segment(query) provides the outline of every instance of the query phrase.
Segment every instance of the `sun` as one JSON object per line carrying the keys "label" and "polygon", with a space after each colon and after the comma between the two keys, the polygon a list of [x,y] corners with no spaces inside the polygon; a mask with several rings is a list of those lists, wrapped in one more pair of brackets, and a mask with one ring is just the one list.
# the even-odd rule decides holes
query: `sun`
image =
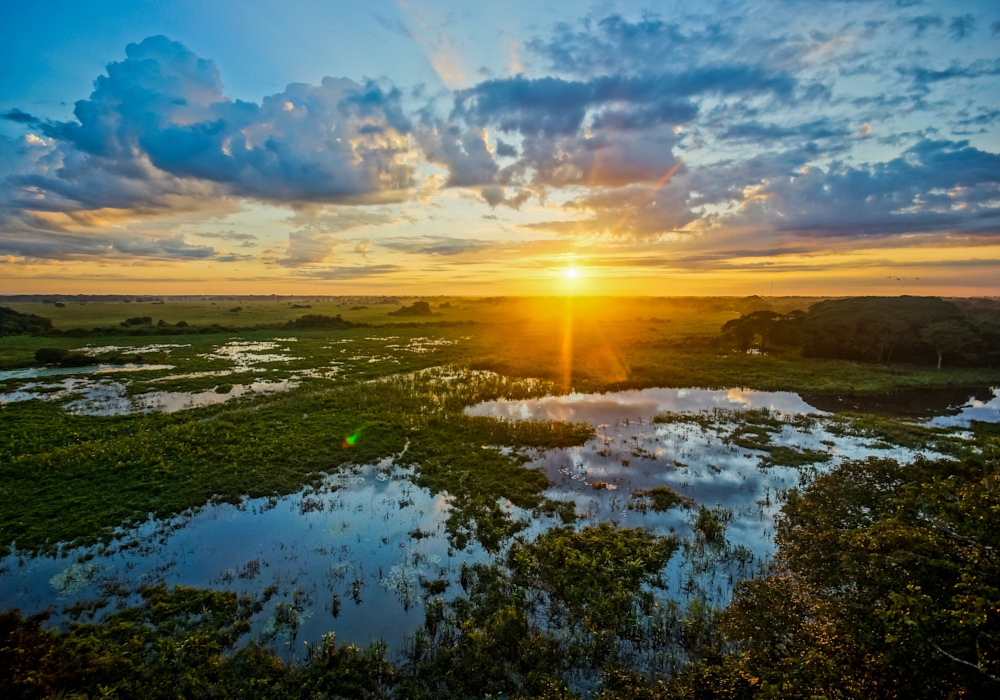
{"label": "sun", "polygon": [[575,267],[570,267],[565,270],[564,274],[567,279],[571,280],[575,280],[579,276],[579,272]]}

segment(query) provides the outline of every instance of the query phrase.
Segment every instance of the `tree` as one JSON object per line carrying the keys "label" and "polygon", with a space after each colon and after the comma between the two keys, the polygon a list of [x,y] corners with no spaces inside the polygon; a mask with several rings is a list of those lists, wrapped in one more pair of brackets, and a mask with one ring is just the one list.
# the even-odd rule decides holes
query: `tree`
{"label": "tree", "polygon": [[765,310],[760,310],[729,321],[722,327],[723,334],[738,343],[743,350],[747,350],[757,341],[761,350],[765,350],[770,342],[775,341],[781,344],[786,344],[795,337],[794,329],[801,320],[802,316],[801,312],[794,312],[786,316],[773,311]]}
{"label": "tree", "polygon": [[977,333],[965,323],[957,321],[944,321],[926,326],[920,333],[920,338],[934,349],[937,355],[937,369],[941,369],[944,354],[956,354],[972,346],[978,339]]}

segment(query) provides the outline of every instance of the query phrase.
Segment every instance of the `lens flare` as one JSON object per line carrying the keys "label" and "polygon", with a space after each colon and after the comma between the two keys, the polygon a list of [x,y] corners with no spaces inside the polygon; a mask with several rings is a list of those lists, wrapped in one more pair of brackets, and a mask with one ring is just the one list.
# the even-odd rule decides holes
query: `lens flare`
{"label": "lens flare", "polygon": [[354,445],[359,436],[361,432],[360,428],[349,436],[345,438],[342,444],[342,448],[346,449]]}

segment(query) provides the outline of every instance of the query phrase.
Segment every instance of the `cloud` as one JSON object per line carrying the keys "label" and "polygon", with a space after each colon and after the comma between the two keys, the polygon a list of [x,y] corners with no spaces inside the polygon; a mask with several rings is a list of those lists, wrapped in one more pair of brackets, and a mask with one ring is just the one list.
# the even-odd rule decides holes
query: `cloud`
{"label": "cloud", "polygon": [[979,150],[965,142],[925,139],[890,161],[853,167],[837,163],[826,170],[814,167],[806,168],[795,177],[771,179],[744,202],[740,212],[732,217],[732,222],[753,225],[768,224],[776,230],[812,237],[861,238],[933,231],[960,231],[1000,236],[1000,210],[995,206],[1000,180],[1000,155]]}
{"label": "cloud", "polygon": [[216,64],[159,35],[126,47],[126,60],[109,63],[106,74],[98,77],[90,98],[76,102],[73,122],[42,121],[17,109],[4,114],[5,119],[38,129],[45,139],[29,136],[31,148],[14,149],[0,143],[0,150],[13,151],[15,166],[0,166],[0,225],[9,229],[15,219],[29,228],[56,230],[99,224],[110,215],[125,219],[198,210],[231,211],[237,198],[248,198],[275,203],[366,204],[404,199],[414,183],[409,124],[398,89],[371,81],[324,78],[319,85],[291,84],[281,93],[263,98],[260,104],[226,98]]}
{"label": "cloud", "polygon": [[703,54],[714,49],[730,47],[738,43],[737,23],[733,18],[717,19],[694,18],[684,24],[666,22],[653,16],[647,16],[636,22],[630,22],[617,13],[599,20],[596,24],[586,23],[579,27],[564,23],[559,23],[550,39],[534,39],[527,44],[530,49],[547,60],[553,69],[560,72],[582,75],[610,72],[623,73],[643,73],[652,65],[673,65],[690,60],[692,54]]}
{"label": "cloud", "polygon": [[139,259],[165,261],[192,261],[218,259],[219,253],[213,247],[188,244],[181,235],[165,237],[134,236],[130,237],[101,234],[68,232],[55,234],[28,230],[7,230],[0,237],[0,255],[12,255],[22,257],[29,261],[52,260],[71,260],[97,257],[115,260]]}
{"label": "cloud", "polygon": [[38,118],[24,112],[16,108],[0,115],[3,119],[18,123],[27,124],[34,124],[40,121]]}
{"label": "cloud", "polygon": [[381,265],[329,267],[297,271],[297,276],[323,280],[340,281],[352,280],[383,276],[403,271],[401,266],[389,264],[379,264]]}
{"label": "cloud", "polygon": [[594,115],[594,128],[638,129],[665,123],[672,125],[689,121],[697,114],[698,107],[687,98],[702,95],[727,95],[752,91],[789,97],[796,84],[791,75],[746,65],[714,65],[694,68],[683,73],[663,73],[638,77],[616,75],[595,77],[585,81],[549,77],[533,79],[520,75],[511,78],[488,80],[456,93],[453,118],[460,117],[468,123],[482,125],[494,124],[505,133],[517,132],[525,136],[563,136],[578,133],[589,110],[602,109]]}
{"label": "cloud", "polygon": [[381,239],[377,244],[382,247],[409,254],[415,254],[449,256],[482,251],[497,247],[497,242],[477,239],[466,239],[444,236],[416,236]]}
{"label": "cloud", "polygon": [[301,228],[289,234],[289,244],[284,256],[276,261],[282,266],[295,268],[322,263],[331,256],[335,247],[344,241],[337,235],[349,230],[372,226],[388,225],[401,219],[398,215],[386,210],[348,207],[337,207],[313,212],[298,212],[291,222],[300,224]]}
{"label": "cloud", "polygon": [[751,122],[744,122],[733,124],[720,133],[719,137],[725,139],[750,141],[754,143],[782,141],[792,138],[808,140],[836,138],[842,138],[850,135],[851,131],[843,122],[839,123],[827,118],[822,118],[808,122],[792,126],[783,126],[771,123]]}
{"label": "cloud", "polygon": [[253,255],[231,253],[226,255],[220,256],[214,259],[218,262],[228,263],[233,262],[245,262],[253,259]]}
{"label": "cloud", "polygon": [[507,195],[505,186],[486,186],[481,191],[481,197],[493,208],[502,205],[508,206],[514,209],[518,209],[532,196],[531,192],[525,189],[516,189],[511,196]]}
{"label": "cloud", "polygon": [[922,36],[928,28],[933,27],[939,28],[944,26],[944,21],[942,17],[938,15],[921,15],[923,16],[913,17],[907,21],[907,25],[914,27],[914,35],[918,37]]}
{"label": "cloud", "polygon": [[967,15],[953,17],[948,27],[949,33],[955,41],[959,41],[970,35],[974,30],[976,26],[976,21],[972,14],[965,14]]}
{"label": "cloud", "polygon": [[417,137],[426,159],[447,168],[449,172],[446,187],[466,187],[492,183],[497,180],[500,170],[490,149],[485,129],[480,127],[464,128],[456,124],[440,120],[424,123],[417,132]]}
{"label": "cloud", "polygon": [[199,237],[204,238],[225,240],[232,241],[249,241],[258,240],[256,235],[244,233],[238,233],[234,231],[227,231],[229,232],[203,233],[195,234]]}
{"label": "cloud", "polygon": [[1000,59],[994,60],[980,59],[964,65],[957,61],[953,61],[947,69],[936,70],[919,67],[901,67],[896,70],[902,75],[912,77],[915,84],[925,86],[932,83],[957,79],[972,79],[987,76],[993,76],[1000,75]]}

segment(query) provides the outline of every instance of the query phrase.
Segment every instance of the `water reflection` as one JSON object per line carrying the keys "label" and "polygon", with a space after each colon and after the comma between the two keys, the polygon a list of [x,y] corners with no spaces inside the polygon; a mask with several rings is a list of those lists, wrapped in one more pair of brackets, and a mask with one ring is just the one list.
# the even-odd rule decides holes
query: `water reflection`
{"label": "water reflection", "polygon": [[[553,484],[547,494],[550,498],[572,501],[587,523],[612,522],[624,527],[644,526],[664,535],[674,533],[691,538],[695,512],[679,507],[661,513],[636,510],[632,493],[665,486],[697,504],[712,508],[729,521],[726,547],[707,553],[715,560],[707,563],[704,551],[688,550],[688,557],[675,557],[668,568],[671,596],[679,599],[693,594],[720,606],[728,601],[734,581],[754,575],[774,552],[774,517],[783,505],[787,490],[845,458],[888,457],[903,461],[914,459],[914,452],[902,448],[878,449],[856,438],[838,436],[827,432],[817,411],[795,394],[784,392],[758,392],[745,390],[653,389],[593,395],[574,394],[521,401],[491,401],[468,408],[466,413],[504,418],[585,421],[596,427],[596,437],[579,447],[534,453],[527,466],[542,470]],[[808,467],[762,466],[767,453],[738,446],[731,438],[749,408],[770,410],[775,418],[786,417],[770,437],[770,444],[815,452],[818,461]],[[690,415],[668,423],[654,423],[653,417],[667,412]],[[812,413],[812,419],[791,419]]]}
{"label": "water reflection", "polygon": [[818,413],[816,409],[801,399],[799,395],[791,392],[763,392],[737,388],[718,390],[683,388],[653,388],[641,390],[598,394],[573,394],[558,396],[550,396],[524,401],[492,401],[482,403],[467,409],[467,414],[519,419],[528,419],[589,422],[595,425],[627,418],[649,420],[660,412],[694,412],[716,408],[767,408],[783,414],[797,414]]}
{"label": "water reflection", "polygon": [[236,384],[195,392],[154,391],[130,396],[124,383],[113,381],[95,381],[84,378],[71,378],[55,383],[29,382],[8,393],[0,394],[0,405],[37,399],[64,402],[65,411],[78,415],[115,416],[151,412],[173,413],[178,411],[220,404],[248,395],[289,391],[299,385],[300,377],[294,376],[286,379],[270,381],[260,379],[241,384]]}
{"label": "water reflection", "polygon": [[[302,650],[301,640],[316,641],[329,630],[357,645],[381,639],[398,648],[422,621],[422,605],[427,593],[421,582],[445,580],[453,593],[461,563],[484,559],[486,555],[474,545],[461,552],[451,550],[442,530],[448,508],[442,498],[413,485],[406,471],[393,467],[392,459],[327,479],[320,488],[281,498],[248,499],[237,505],[215,503],[187,516],[164,522],[148,522],[127,536],[112,552],[79,562],[95,548],[73,550],[68,558],[36,557],[19,564],[15,554],[0,562],[0,609],[19,608],[26,614],[55,606],[59,609],[80,599],[94,599],[115,585],[130,587],[158,583],[219,588],[260,595],[271,585],[278,591],[255,621],[254,634],[272,632],[292,655]],[[273,617],[276,604],[292,605],[298,620],[297,632],[282,628]]]}
{"label": "water reflection", "polygon": [[975,397],[970,398],[967,403],[959,407],[957,415],[938,416],[929,421],[928,425],[935,427],[948,427],[967,426],[973,421],[989,422],[993,423],[1000,422],[1000,388],[994,389],[991,398],[980,399]]}
{"label": "water reflection", "polygon": [[[272,585],[277,592],[254,622],[254,634],[272,634],[291,655],[330,630],[348,642],[362,644],[381,638],[397,649],[420,623],[430,581],[447,582],[446,598],[456,594],[460,565],[490,558],[474,540],[464,552],[451,549],[443,530],[449,510],[448,500],[415,486],[399,457],[327,478],[321,487],[282,498],[248,499],[239,504],[213,504],[174,520],[144,523],[107,552],[99,548],[77,549],[64,558],[9,556],[0,563],[0,609],[18,607],[27,614],[101,596],[108,589],[158,583],[221,588],[262,595]],[[695,595],[718,606],[727,603],[734,582],[757,574],[773,553],[773,521],[789,489],[843,459],[882,456],[908,461],[915,455],[903,448],[879,449],[864,440],[828,434],[822,417],[802,418],[815,410],[795,394],[724,390],[653,389],[641,391],[482,403],[467,409],[473,415],[590,421],[596,436],[580,447],[528,452],[528,466],[543,471],[551,482],[548,497],[573,502],[582,526],[604,521],[692,538],[696,507],[660,511],[637,509],[632,493],[663,485],[717,512],[729,522],[726,545],[711,549],[688,547],[668,566],[669,595],[679,599]],[[805,468],[761,465],[764,452],[735,444],[732,432],[747,419],[745,408],[766,408],[783,419],[771,425],[770,444],[815,451],[816,464]],[[536,519],[506,504],[510,517],[531,521],[525,535],[535,536],[560,522],[546,517]],[[297,629],[282,625],[274,611],[279,603],[296,612]],[[117,411],[116,397],[131,402],[170,391],[126,397],[110,389],[104,407]],[[664,424],[650,420],[663,411],[687,414]],[[221,401],[231,397],[206,391],[206,400]]]}
{"label": "water reflection", "polygon": [[40,367],[12,370],[0,371],[0,381],[42,378],[52,376],[86,374],[95,374],[102,375],[106,374],[164,370],[175,368],[171,365],[157,364],[135,364],[130,363],[121,365],[100,364],[77,367]]}

